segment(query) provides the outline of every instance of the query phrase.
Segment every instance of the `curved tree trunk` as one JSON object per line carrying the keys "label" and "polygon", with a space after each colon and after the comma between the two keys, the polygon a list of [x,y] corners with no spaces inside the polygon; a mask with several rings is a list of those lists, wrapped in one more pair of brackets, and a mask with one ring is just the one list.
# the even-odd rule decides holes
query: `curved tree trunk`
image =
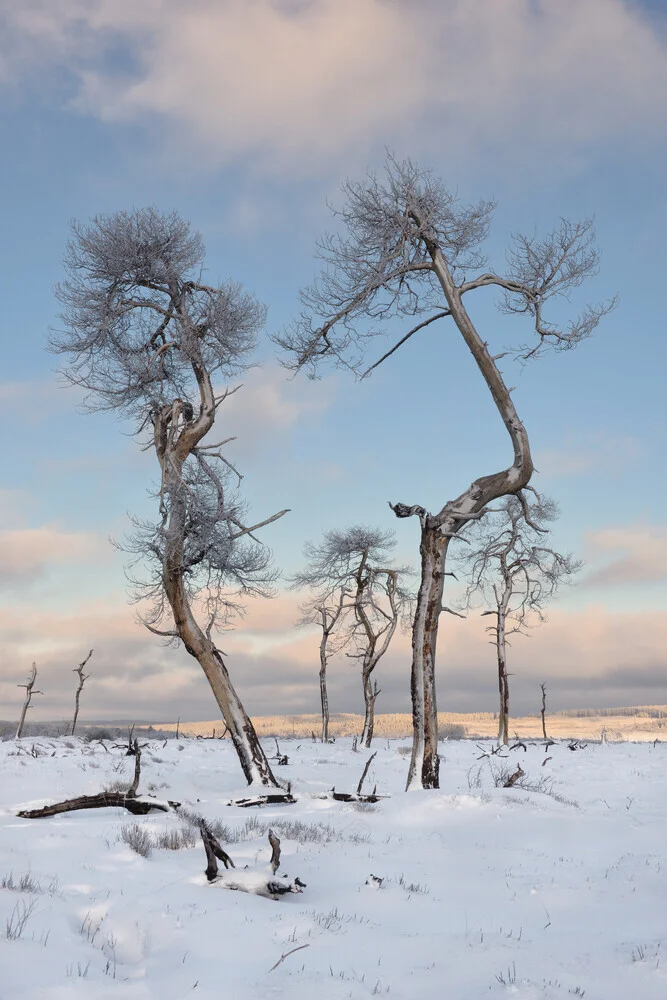
{"label": "curved tree trunk", "polygon": [[[435,678],[435,653],[444,582],[446,553],[449,541],[470,520],[480,516],[487,505],[502,496],[518,492],[527,485],[532,475],[533,467],[528,437],[498,368],[465,309],[461,293],[455,284],[445,258],[436,242],[424,234],[424,240],[432,260],[433,271],[443,291],[449,310],[487,385],[512,442],[514,459],[510,467],[494,474],[478,478],[455,500],[448,502],[437,515],[430,515],[422,508],[393,508],[399,517],[419,513],[421,525],[421,579],[413,628],[411,689],[413,709],[413,749],[407,784],[408,788],[439,788],[439,762],[437,750],[438,729]],[[424,225],[417,208],[410,206],[410,213],[422,229]]]}

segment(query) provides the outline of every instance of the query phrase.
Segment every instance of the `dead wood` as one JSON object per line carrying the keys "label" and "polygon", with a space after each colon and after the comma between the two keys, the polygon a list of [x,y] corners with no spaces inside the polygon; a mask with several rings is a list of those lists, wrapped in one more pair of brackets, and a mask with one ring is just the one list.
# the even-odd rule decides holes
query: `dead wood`
{"label": "dead wood", "polygon": [[81,662],[77,668],[73,668],[78,675],[78,685],[75,694],[75,704],[73,718],[71,726],[71,735],[75,735],[74,734],[79,712],[80,695],[85,682],[90,675],[84,674],[83,670],[95,650],[91,649],[85,659]]}
{"label": "dead wood", "polygon": [[287,952],[282,954],[278,961],[267,971],[271,972],[274,971],[284,960],[292,954],[299,951],[305,949],[311,945],[307,943],[296,947]]}
{"label": "dead wood", "polygon": [[124,792],[103,792],[96,795],[83,796],[35,809],[18,811],[17,816],[21,818],[38,818],[56,815],[64,812],[107,807],[120,807],[125,808],[134,815],[144,815],[154,810],[167,812],[180,806],[179,802],[156,800],[146,797],[134,797]]}
{"label": "dead wood", "polygon": [[37,672],[36,663],[33,662],[30,674],[25,684],[16,685],[26,689],[26,695],[24,703],[22,707],[21,715],[17,726],[16,739],[21,738],[26,715],[27,711],[30,707],[31,699],[34,694],[43,694],[43,692],[34,688]]}
{"label": "dead wood", "polygon": [[365,765],[364,769],[357,787],[357,795],[361,794],[363,783],[366,777],[371,764],[377,754],[376,750],[368,759]]}
{"label": "dead wood", "polygon": [[527,747],[526,745],[523,741],[519,740],[508,749],[513,750],[520,748],[525,752],[527,752]]}
{"label": "dead wood", "polygon": [[272,871],[275,874],[279,866],[281,854],[280,841],[273,831],[269,828],[268,835],[269,842],[272,848],[272,855],[270,863]]}
{"label": "dead wood", "polygon": [[525,772],[518,764],[516,771],[511,774],[507,779],[503,785],[504,788],[509,788],[513,787],[520,778],[524,776]]}
{"label": "dead wood", "polygon": [[[259,871],[246,868],[242,870],[236,869],[233,861],[224,850],[204,820],[200,821],[200,830],[206,853],[207,865],[205,872],[208,882],[231,890],[247,892],[276,900],[286,893],[301,893],[307,885],[296,877],[291,883],[287,876],[266,877]],[[272,854],[270,864],[271,874],[275,876],[279,865],[281,852],[279,839],[273,831],[269,830],[268,838],[272,849]],[[217,858],[223,861],[226,871],[220,874]],[[231,867],[235,872],[228,872]]]}
{"label": "dead wood", "polygon": [[230,800],[227,804],[231,806],[248,807],[261,806],[271,804],[295,804],[296,800],[289,789],[287,791],[258,795],[234,800]]}
{"label": "dead wood", "polygon": [[377,794],[375,790],[369,794],[349,793],[337,792],[334,787],[331,791],[332,798],[337,801],[348,802],[357,802],[376,803],[391,796],[384,794]]}

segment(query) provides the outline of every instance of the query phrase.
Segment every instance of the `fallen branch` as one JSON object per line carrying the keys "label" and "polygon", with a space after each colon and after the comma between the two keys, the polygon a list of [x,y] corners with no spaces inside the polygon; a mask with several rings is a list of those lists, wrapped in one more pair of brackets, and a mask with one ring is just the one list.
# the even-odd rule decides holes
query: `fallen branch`
{"label": "fallen branch", "polygon": [[35,809],[18,811],[17,816],[21,818],[38,818],[56,815],[64,812],[107,807],[118,807],[125,808],[134,815],[144,815],[154,810],[166,812],[179,807],[180,803],[149,798],[132,796],[125,792],[103,792],[96,795],[83,796]]}
{"label": "fallen branch", "polygon": [[286,953],[283,953],[280,958],[268,971],[271,972],[275,970],[284,960],[292,954],[306,948],[310,946],[310,944],[306,943],[291,950]]}
{"label": "fallen branch", "polygon": [[[234,863],[224,850],[203,819],[200,823],[200,830],[206,853],[207,865],[205,872],[208,882],[226,889],[251,893],[275,900],[279,900],[281,896],[290,893],[301,893],[307,885],[297,877],[291,883],[287,876],[275,876],[280,860],[280,841],[273,831],[269,830],[269,840],[272,850],[270,865],[270,874],[256,869],[236,869]],[[216,859],[222,860],[225,866],[225,871],[221,873]]]}
{"label": "fallen branch", "polygon": [[357,787],[357,795],[361,794],[363,783],[366,777],[371,764],[377,754],[376,750],[368,759],[365,765],[364,769]]}
{"label": "fallen branch", "polygon": [[289,789],[284,792],[270,793],[244,798],[229,801],[227,804],[231,806],[248,807],[258,807],[270,804],[295,804],[297,801]]}

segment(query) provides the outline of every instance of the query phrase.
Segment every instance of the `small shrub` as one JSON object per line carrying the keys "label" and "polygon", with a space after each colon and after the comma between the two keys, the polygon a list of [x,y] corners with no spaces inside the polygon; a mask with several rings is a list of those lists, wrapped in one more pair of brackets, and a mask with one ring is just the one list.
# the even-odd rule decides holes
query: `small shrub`
{"label": "small shrub", "polygon": [[119,839],[128,845],[134,851],[143,857],[149,857],[152,851],[152,840],[147,830],[139,824],[135,823],[122,827],[119,835]]}
{"label": "small shrub", "polygon": [[446,723],[439,726],[439,739],[448,740],[463,740],[466,736],[466,729],[464,725],[457,723]]}
{"label": "small shrub", "polygon": [[20,898],[15,905],[11,915],[7,920],[5,926],[5,936],[7,940],[17,940],[21,938],[27,922],[37,906],[37,901],[33,899],[28,904]]}

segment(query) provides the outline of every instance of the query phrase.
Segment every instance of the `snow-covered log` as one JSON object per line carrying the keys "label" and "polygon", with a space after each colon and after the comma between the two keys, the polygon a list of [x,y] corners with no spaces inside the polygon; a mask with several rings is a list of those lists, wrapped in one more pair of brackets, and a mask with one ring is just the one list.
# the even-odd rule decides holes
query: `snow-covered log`
{"label": "snow-covered log", "polygon": [[154,810],[166,812],[179,807],[180,803],[152,798],[147,796],[143,797],[133,796],[126,792],[103,792],[95,795],[82,796],[72,799],[59,802],[39,808],[18,811],[17,816],[23,818],[38,818],[50,816],[69,811],[110,807],[120,807],[125,808],[134,815],[144,815]]}

